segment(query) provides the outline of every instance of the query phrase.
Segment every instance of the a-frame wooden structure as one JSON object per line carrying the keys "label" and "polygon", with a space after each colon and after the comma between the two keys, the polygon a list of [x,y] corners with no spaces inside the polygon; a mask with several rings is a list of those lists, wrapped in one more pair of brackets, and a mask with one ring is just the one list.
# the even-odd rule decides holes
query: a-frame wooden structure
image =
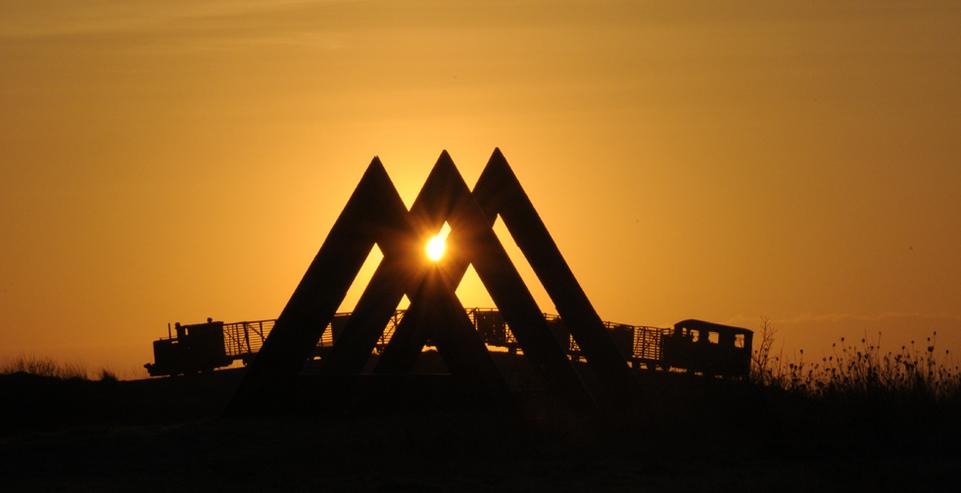
{"label": "a-frame wooden structure", "polygon": [[[330,375],[360,374],[404,294],[411,304],[377,365],[375,373],[408,373],[429,336],[452,372],[499,399],[507,390],[484,345],[454,293],[470,264],[475,270],[534,368],[576,410],[586,411],[597,404],[574,370],[492,228],[498,214],[526,257],[586,357],[602,388],[599,396],[605,405],[616,405],[633,394],[633,376],[501,152],[496,148],[472,193],[444,150],[408,212],[379,159],[374,158],[247,372],[228,411],[232,414],[269,411],[271,403],[287,398],[296,379],[375,243],[385,254],[331,352],[322,361],[322,370]],[[441,229],[445,221],[452,227],[444,260],[437,263],[428,262],[423,253],[424,242]]]}

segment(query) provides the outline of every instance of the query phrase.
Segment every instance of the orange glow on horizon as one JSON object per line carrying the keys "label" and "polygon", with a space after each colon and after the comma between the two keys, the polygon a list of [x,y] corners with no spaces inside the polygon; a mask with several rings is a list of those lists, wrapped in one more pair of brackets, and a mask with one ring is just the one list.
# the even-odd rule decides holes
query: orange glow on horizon
{"label": "orange glow on horizon", "polygon": [[[294,2],[199,0],[172,9],[164,2],[21,2],[0,14],[0,102],[0,230],[8,240],[0,244],[0,305],[7,327],[0,330],[0,365],[27,353],[140,377],[169,321],[276,319],[376,154],[407,207],[411,207],[442,149],[447,149],[469,188],[475,185],[495,146],[501,148],[563,257],[602,319],[665,327],[688,317],[757,329],[763,317],[777,327],[784,353],[831,354],[833,340],[883,332],[888,348],[923,339],[937,328],[938,346],[961,351],[961,213],[957,202],[961,155],[960,92],[961,10],[920,4],[907,15],[895,8],[828,9],[815,5],[746,0],[733,7],[707,2],[557,2],[470,3]],[[541,310],[553,313],[554,304],[500,218],[494,230]],[[435,230],[420,232],[411,248],[423,264],[461,257],[460,240],[430,242]],[[463,306],[492,306],[493,300],[471,266],[456,291]],[[384,256],[375,245],[340,309],[351,311]]]}

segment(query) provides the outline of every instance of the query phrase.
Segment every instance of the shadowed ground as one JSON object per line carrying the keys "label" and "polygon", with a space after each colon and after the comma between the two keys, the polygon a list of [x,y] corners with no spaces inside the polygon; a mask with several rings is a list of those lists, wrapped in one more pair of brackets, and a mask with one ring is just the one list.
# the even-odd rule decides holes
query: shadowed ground
{"label": "shadowed ground", "polygon": [[[681,491],[942,490],[954,486],[961,461],[958,402],[815,399],[737,382],[711,381],[679,375],[650,375],[643,378],[642,390],[649,405],[632,413],[627,422],[607,423],[601,429],[565,420],[563,414],[549,411],[534,383],[520,407],[525,417],[521,423],[497,418],[497,413],[467,394],[446,375],[436,374],[403,379],[362,381],[349,385],[329,379],[304,378],[300,391],[319,415],[250,420],[229,420],[216,418],[238,383],[241,369],[187,378],[121,382],[59,380],[20,374],[0,376],[0,388],[6,400],[0,443],[0,475],[5,478],[4,490],[83,490],[396,491],[520,491],[548,489],[560,491]],[[513,364],[505,355],[499,365]]]}

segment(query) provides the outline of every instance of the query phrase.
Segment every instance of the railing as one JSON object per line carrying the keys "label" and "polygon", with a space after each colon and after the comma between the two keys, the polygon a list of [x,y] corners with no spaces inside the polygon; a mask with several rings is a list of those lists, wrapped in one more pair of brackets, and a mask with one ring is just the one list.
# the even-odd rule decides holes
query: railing
{"label": "railing", "polygon": [[[260,350],[277,320],[257,320],[228,323],[224,324],[224,342],[226,355],[231,358],[247,360]],[[616,329],[631,329],[633,334],[631,347],[625,349],[630,351],[632,360],[648,364],[659,361],[662,355],[662,338],[670,333],[670,329],[648,326],[635,326],[604,321],[605,328],[612,331]],[[374,350],[378,354],[383,352],[404,316],[406,310],[397,310],[391,317],[385,329],[379,338]],[[512,351],[519,350],[516,339],[508,324],[499,319],[499,323],[503,324],[503,340],[499,336],[496,341],[484,341],[488,344],[505,347]],[[466,312],[475,330],[479,329],[479,319],[485,315],[499,318],[497,308],[469,308]],[[333,346],[334,342],[333,320],[323,332],[317,346],[321,352]],[[568,335],[567,351],[572,361],[584,361],[581,350],[572,336]],[[545,320],[555,324],[564,324],[559,315],[544,313]],[[350,313],[337,313],[335,319],[349,317]]]}
{"label": "railing", "polygon": [[[269,320],[246,321],[229,323],[223,325],[224,342],[226,355],[231,358],[238,359],[251,356],[259,351],[277,321],[269,318]],[[385,330],[379,337],[376,350],[380,353],[390,340],[404,314],[404,310],[397,310],[391,317]],[[317,345],[317,349],[326,349],[332,347],[334,343],[333,322],[327,324]],[[336,313],[335,318],[348,317],[350,313]]]}
{"label": "railing", "polygon": [[250,355],[259,351],[275,323],[275,320],[260,320],[256,321],[247,321],[225,324],[223,325],[225,349],[227,356],[234,358],[240,358]]}
{"label": "railing", "polygon": [[405,310],[396,310],[393,316],[390,318],[386,327],[379,338],[374,351],[381,354],[388,344],[401,321],[405,313]]}
{"label": "railing", "polygon": [[662,356],[662,343],[663,337],[670,335],[672,329],[644,326],[634,326],[633,352],[634,359],[645,362],[656,362],[661,360]]}

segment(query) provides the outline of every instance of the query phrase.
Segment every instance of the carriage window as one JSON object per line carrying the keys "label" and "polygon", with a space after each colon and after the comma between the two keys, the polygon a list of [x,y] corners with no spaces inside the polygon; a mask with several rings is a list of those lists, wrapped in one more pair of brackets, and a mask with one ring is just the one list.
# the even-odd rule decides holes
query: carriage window
{"label": "carriage window", "polygon": [[700,339],[700,331],[698,330],[691,330],[690,333],[692,342],[698,342]]}
{"label": "carriage window", "polygon": [[734,342],[734,346],[738,348],[744,348],[745,346],[745,338],[744,334],[736,334],[735,337]]}
{"label": "carriage window", "polygon": [[719,334],[718,332],[710,331],[712,332],[708,332],[708,340],[710,343],[717,344],[719,341]]}

